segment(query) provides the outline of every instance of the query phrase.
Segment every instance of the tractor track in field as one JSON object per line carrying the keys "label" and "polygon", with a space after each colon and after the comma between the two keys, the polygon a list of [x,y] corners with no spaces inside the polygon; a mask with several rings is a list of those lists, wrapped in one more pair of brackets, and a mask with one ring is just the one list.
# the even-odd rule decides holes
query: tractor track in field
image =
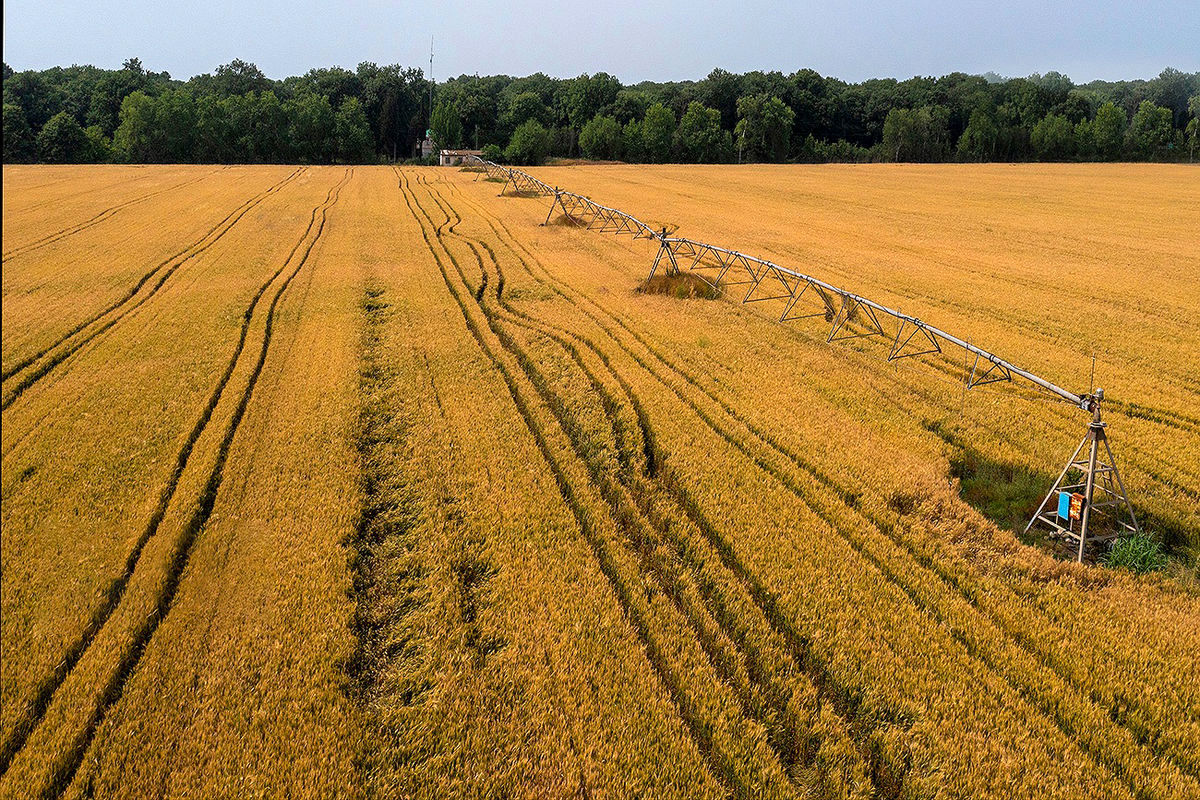
{"label": "tractor track in field", "polygon": [[146,544],[153,538],[168,508],[196,442],[205,431],[242,357],[255,311],[272,284],[276,282],[304,246],[302,254],[275,291],[266,313],[263,337],[257,359],[226,428],[200,500],[173,551],[167,575],[154,609],[139,627],[85,725],[73,743],[51,768],[50,779],[40,794],[44,798],[58,797],[70,786],[107,712],[120,698],[127,681],[135,671],[148,643],[172,606],[195,540],[211,515],[223,479],[226,459],[263,369],[271,342],[276,310],[283,295],[306,263],[324,232],[327,217],[353,173],[352,167],[328,192],[325,200],[314,208],[307,227],[281,266],[264,282],[245,310],[239,340],[224,372],[194,428],[178,454],[175,467],[154,514],[127,559],[125,572],[111,585],[104,601],[81,638],[74,644],[59,667],[39,688],[29,717],[18,726],[0,754],[0,779],[4,775],[44,716],[57,691],[119,605]]}
{"label": "tractor track in field", "polygon": [[[22,216],[28,213],[48,206],[62,203],[92,194],[109,191],[127,181],[121,179],[117,179],[110,183],[100,186],[93,186],[66,195],[58,196],[29,205],[12,212],[16,216]],[[50,180],[46,183],[27,188],[34,191],[41,191],[64,184],[77,182],[75,177],[63,177]],[[147,176],[137,176],[144,180]]]}
{"label": "tractor track in field", "polygon": [[[568,354],[602,400],[603,409],[622,469],[617,478],[618,486],[610,483],[595,460],[588,458],[581,443],[584,433],[560,398],[555,395],[543,375],[531,369],[525,371],[571,440],[575,454],[587,465],[593,481],[615,516],[633,516],[637,523],[629,522],[625,541],[627,551],[637,559],[643,574],[649,576],[689,624],[711,665],[738,700],[745,716],[758,722],[769,731],[773,723],[762,699],[765,686],[750,687],[738,673],[737,663],[752,660],[744,649],[735,655],[728,652],[726,641],[737,642],[729,624],[721,622],[707,603],[703,610],[697,608],[694,581],[701,576],[693,574],[686,579],[661,558],[645,551],[653,543],[657,544],[668,532],[665,525],[651,525],[653,511],[628,478],[631,468],[646,473],[654,471],[654,461],[649,430],[643,426],[640,437],[633,437],[616,414],[617,400],[584,360],[577,346],[566,339],[573,334],[517,311],[501,300],[503,311],[497,318],[509,317],[508,323],[551,340]],[[474,295],[482,301],[489,271],[479,248],[487,245],[455,232],[459,219],[448,226],[438,224],[436,234],[440,239],[443,229],[462,240],[473,253],[484,278]],[[776,742],[781,736],[769,742],[784,767],[796,759]],[[510,351],[524,364],[533,365],[526,351],[509,336]],[[677,536],[669,543],[673,555],[682,557],[686,545]],[[785,712],[785,703],[777,703],[770,710],[782,716]],[[488,248],[492,268],[501,273],[499,262]],[[454,212],[433,196],[433,200],[447,215]],[[719,633],[713,630],[713,622],[722,626]],[[635,502],[639,511],[629,514]],[[586,348],[590,343],[576,338]],[[759,664],[754,672],[764,674]],[[711,595],[705,598],[711,604]]]}
{"label": "tractor track in field", "polygon": [[[580,294],[581,299],[596,306],[602,313],[618,325],[665,367],[716,403],[726,414],[752,432],[759,441],[775,450],[804,471],[812,474],[831,490],[840,495],[847,495],[829,475],[804,459],[773,436],[756,425],[728,401],[723,399],[701,380],[674,362],[641,335],[631,328],[621,316],[607,309],[598,301],[593,298]],[[468,200],[499,236],[498,224],[507,236],[533,258],[537,259],[498,219],[494,220],[478,205]],[[576,304],[566,296],[563,290],[572,291],[568,285],[554,278],[552,273],[539,262],[541,270],[558,285],[548,287],[569,302]],[[913,416],[920,416],[917,411],[895,399],[890,393],[880,392],[876,398],[882,402],[890,402]],[[613,331],[593,315],[584,310],[610,337],[615,337]],[[639,356],[624,348],[647,369],[652,370]],[[742,307],[734,305],[736,313],[746,313]],[[913,546],[906,542],[897,542],[907,549]],[[828,400],[837,403],[837,398],[829,395]],[[534,279],[545,285],[544,281],[534,275]],[[1184,494],[1190,494],[1196,490],[1187,489]],[[1011,438],[1004,438],[1010,443],[1016,444]],[[796,332],[797,337],[804,338],[803,334]],[[1062,618],[1055,618],[1055,622],[1063,622]],[[873,517],[872,522],[877,521],[879,517]],[[454,185],[455,191],[462,191]],[[1077,432],[1072,428],[1071,433]]]}
{"label": "tractor track in field", "polygon": [[[895,521],[887,520],[858,507],[857,500],[846,495],[827,474],[803,459],[745,418],[697,379],[668,360],[616,315],[606,309],[596,300],[587,299],[641,344],[670,371],[709,397],[723,412],[743,425],[764,448],[772,450],[812,477],[841,500],[846,509],[859,516],[901,549],[907,550],[913,561],[903,567],[931,573],[994,625],[1014,644],[1054,673],[1084,699],[1104,710],[1112,722],[1126,729],[1140,748],[1146,748],[1192,778],[1196,778],[1192,766],[1181,762],[1157,742],[1153,733],[1132,720],[1122,707],[1132,700],[1119,694],[1107,702],[1096,690],[1078,687],[1056,658],[1045,653],[1022,632],[1012,630],[990,606],[981,605],[984,593],[980,587],[968,586],[965,576],[957,575],[939,563],[930,553],[922,552],[902,536]],[[590,316],[618,345],[669,388],[686,404],[693,407],[713,430],[779,481],[879,569],[884,576],[903,590],[914,604],[940,618],[970,655],[1007,682],[1013,691],[1030,702],[1070,736],[1078,726],[1062,715],[1049,698],[1041,698],[1030,685],[1010,678],[986,652],[986,648],[945,618],[945,613],[921,599],[918,588],[901,579],[902,571],[887,566],[875,552],[866,552],[861,541],[851,541],[825,509],[816,507],[795,482],[721,429],[714,419],[656,372],[644,359],[622,343],[608,326],[568,297],[563,289],[551,285],[552,290]],[[1123,773],[1122,766],[1101,754],[1093,753],[1097,760],[1119,775]],[[543,264],[541,270],[557,283]],[[1132,782],[1129,787],[1138,795],[1138,787]],[[545,283],[531,272],[531,276],[540,283]],[[499,231],[487,220],[498,236]]]}
{"label": "tractor track in field", "polygon": [[127,301],[158,271],[176,259],[187,255],[190,250],[199,246],[218,229],[241,211],[249,204],[255,204],[296,177],[302,172],[302,168],[296,170],[280,181],[241,204],[194,242],[168,258],[161,261],[141,276],[131,289],[121,298],[93,315],[36,353],[25,358],[0,372],[0,379],[7,381],[11,377],[42,357],[96,320],[114,310]]}
{"label": "tractor track in field", "polygon": [[30,243],[16,247],[0,256],[4,262],[42,248],[92,227],[105,221],[127,207],[140,203],[157,196],[199,182],[221,170],[221,168],[184,181],[177,184],[142,195],[107,208],[87,220],[68,227]]}
{"label": "tractor track in field", "polygon": [[[818,508],[805,498],[805,494],[800,488],[769,468],[761,459],[757,459],[746,448],[716,428],[712,419],[706,419],[710,427],[725,438],[728,442],[778,480],[782,481],[787,489],[801,499],[810,510],[846,539],[847,543],[877,569],[884,577],[903,591],[917,608],[927,613],[933,613],[944,624],[953,629],[952,625],[948,622],[938,608],[931,607],[929,601],[923,601],[913,587],[900,580],[900,571],[890,568],[875,555],[865,550],[860,543],[852,540],[846,536],[836,520],[830,516],[828,511]],[[956,641],[966,648],[968,655],[1005,682],[1017,694],[1029,700],[1028,694],[989,659],[979,652],[979,648],[969,641],[960,632],[955,631],[953,635]],[[1062,720],[1048,713],[1049,720],[1060,724],[1061,729],[1069,736],[1071,732],[1070,726],[1063,727]],[[679,502],[688,505],[696,506],[689,498],[680,498]],[[684,397],[675,392],[685,404],[694,405]],[[1039,707],[1045,712],[1045,705],[1033,703],[1034,707]],[[740,570],[749,578],[749,572],[742,566]],[[722,552],[732,556],[732,551],[721,548]],[[703,417],[707,416],[701,409],[695,408]],[[650,366],[638,359],[647,370]],[[627,350],[636,359],[636,355]],[[1111,769],[1115,765],[1107,764]],[[715,530],[710,529],[715,536]],[[530,273],[531,277],[538,278]],[[764,605],[763,610],[768,610]]]}
{"label": "tractor track in field", "polygon": [[[434,259],[448,291],[458,306],[466,324],[481,351],[492,363],[502,378],[519,413],[552,475],[565,504],[571,512],[647,657],[650,666],[659,679],[699,754],[704,760],[711,776],[731,794],[748,798],[750,790],[737,775],[735,765],[711,740],[711,735],[691,700],[681,689],[669,656],[652,631],[651,613],[635,598],[636,589],[628,586],[620,574],[620,567],[607,542],[607,535],[599,529],[587,507],[590,486],[577,485],[568,474],[569,466],[555,452],[555,446],[535,414],[534,399],[526,396],[531,390],[522,386],[518,374],[528,382],[528,377],[519,365],[515,372],[495,349],[484,332],[485,328],[500,341],[481,303],[474,304],[475,314],[466,298],[474,293],[450,252],[436,235],[436,226],[418,207],[416,197],[403,173],[398,173],[399,188],[409,212],[418,223],[423,238]],[[451,269],[456,273],[462,287],[451,276]],[[484,317],[482,325],[476,314]]]}
{"label": "tractor track in field", "polygon": [[[581,298],[595,307],[624,330],[666,368],[714,402],[722,412],[746,428],[766,449],[774,451],[835,495],[847,509],[892,540],[895,545],[907,551],[921,568],[935,573],[937,578],[956,591],[974,608],[985,616],[1016,645],[1058,675],[1059,679],[1106,712],[1111,721],[1129,732],[1138,745],[1169,762],[1182,773],[1193,779],[1197,778],[1196,763],[1183,761],[1164,747],[1155,732],[1132,719],[1127,709],[1139,704],[1118,689],[1108,699],[1097,689],[1080,687],[1057,658],[1043,650],[1024,633],[1011,627],[992,604],[986,604],[989,587],[970,586],[971,576],[957,573],[901,535],[899,518],[889,520],[859,505],[858,498],[839,487],[833,477],[760,428],[691,373],[680,367],[637,332],[619,315],[606,309],[598,300],[581,294]],[[714,420],[660,376],[655,375],[686,404],[693,407],[711,428],[778,479],[839,535],[846,539],[846,532],[824,512],[814,506],[798,486],[790,485],[786,477],[767,468],[765,463],[717,428]],[[1060,716],[1053,702],[1047,701],[1034,704],[1068,733],[1075,728]],[[576,304],[648,371],[655,372],[644,359],[622,344],[602,321]],[[548,288],[574,304],[563,292],[572,290],[539,262],[540,268],[555,285]],[[911,588],[899,581],[899,575],[910,575],[911,565],[895,571],[895,583],[921,607]],[[513,242],[532,258],[537,259],[499,220],[495,220]],[[1018,694],[1029,699],[1029,694],[1010,678],[1004,677]],[[970,648],[976,659],[975,647],[962,638],[964,631],[955,631],[955,637]],[[1122,767],[1100,760],[1117,774],[1123,774]],[[476,205],[494,231],[499,234],[486,213]],[[861,546],[847,540],[856,551],[863,552]],[[995,671],[990,661],[984,662]]]}
{"label": "tractor track in field", "polygon": [[[48,346],[11,367],[3,373],[2,381],[17,380],[0,401],[0,410],[6,410],[27,390],[94,339],[104,333],[156,295],[164,285],[179,268],[217,244],[247,213],[301,175],[306,170],[299,168],[280,181],[241,204],[192,244],[159,263],[143,274],[133,286],[121,297],[79,324]],[[139,296],[139,292],[156,277],[149,290]]]}
{"label": "tractor track in field", "polygon": [[[626,548],[687,621],[713,669],[738,700],[746,718],[754,720],[767,731],[767,742],[786,774],[793,775],[792,766],[812,767],[820,741],[788,711],[793,688],[777,674],[805,675],[817,701],[826,704],[840,717],[843,737],[853,727],[858,739],[851,744],[858,752],[864,774],[882,797],[898,797],[903,769],[898,765],[881,763],[866,743],[874,727],[854,719],[848,692],[818,665],[801,635],[783,620],[772,597],[732,555],[732,550],[696,504],[682,501],[668,474],[660,472],[661,457],[647,415],[634,391],[595,344],[584,337],[515,309],[497,294],[497,301],[515,325],[553,340],[583,373],[600,399],[620,463],[613,486],[594,459],[588,468],[615,516],[632,516],[638,523],[626,536]],[[577,457],[589,461],[578,426],[543,376],[530,375],[573,443]],[[461,219],[449,202],[430,188],[430,195],[445,216],[457,218],[446,230],[466,243],[486,275],[482,247],[497,274],[502,274],[499,260],[488,244],[454,231]],[[585,361],[580,348],[590,351],[617,388],[609,387]],[[617,413],[624,405],[637,422],[624,424]],[[754,643],[754,637],[767,637],[765,646]]]}

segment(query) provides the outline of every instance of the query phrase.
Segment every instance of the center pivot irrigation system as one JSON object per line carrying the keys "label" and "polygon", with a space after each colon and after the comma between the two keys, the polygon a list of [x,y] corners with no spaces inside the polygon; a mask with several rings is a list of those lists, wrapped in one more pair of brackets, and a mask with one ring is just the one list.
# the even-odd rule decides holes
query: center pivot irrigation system
{"label": "center pivot irrigation system", "polygon": [[545,222],[560,207],[568,220],[586,229],[652,239],[660,244],[648,277],[652,278],[661,265],[671,274],[680,274],[685,268],[722,293],[739,286],[748,287],[740,302],[783,301],[779,322],[821,317],[830,325],[826,342],[877,336],[890,342],[887,361],[930,355],[947,355],[946,348],[960,348],[972,365],[964,379],[965,389],[1017,379],[1091,414],[1087,432],[1024,530],[1026,534],[1037,525],[1077,546],[1077,560],[1083,561],[1086,545],[1141,531],[1112,454],[1101,413],[1103,388],[1077,395],[966,341],[913,317],[811,276],[744,253],[658,231],[626,213],[599,204],[586,197],[551,186],[526,173],[472,156],[472,163],[483,168],[491,179],[504,181],[501,196],[511,186],[517,195],[554,197]]}

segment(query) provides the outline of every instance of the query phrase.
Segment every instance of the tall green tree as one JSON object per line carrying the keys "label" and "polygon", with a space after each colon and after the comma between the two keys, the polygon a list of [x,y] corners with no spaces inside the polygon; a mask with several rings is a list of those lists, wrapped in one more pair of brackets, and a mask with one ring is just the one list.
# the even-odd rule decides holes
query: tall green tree
{"label": "tall green tree", "polygon": [[119,124],[114,134],[114,148],[121,160],[136,163],[154,163],[162,161],[163,147],[163,133],[160,127],[155,99],[140,91],[135,91],[123,99],[119,116]]}
{"label": "tall green tree", "polygon": [[336,116],[327,96],[304,91],[285,103],[293,158],[306,163],[328,163],[333,160],[336,150]]}
{"label": "tall green tree", "polygon": [[48,120],[37,136],[37,151],[39,160],[46,163],[82,163],[89,160],[90,152],[90,143],[85,133],[73,116],[65,112],[59,112]]}
{"label": "tall green tree", "polygon": [[229,117],[228,100],[212,95],[203,95],[196,102],[195,159],[202,163],[232,163],[235,159],[235,143],[233,139],[233,125]]}
{"label": "tall green tree", "polygon": [[423,135],[429,117],[427,111],[428,83],[420,70],[391,65],[381,67],[371,62],[359,63],[356,73],[361,83],[363,93],[360,99],[374,134],[376,151],[394,158],[406,157]]}
{"label": "tall green tree", "polygon": [[1080,160],[1093,160],[1096,156],[1096,140],[1093,121],[1088,119],[1083,119],[1074,126],[1074,151]]}
{"label": "tall green tree", "polygon": [[342,102],[337,112],[335,124],[337,156],[341,161],[348,163],[364,163],[371,160],[372,142],[370,127],[361,103],[354,97],[347,97]]}
{"label": "tall green tree", "polygon": [[610,107],[612,116],[623,126],[631,121],[643,118],[645,113],[651,102],[649,95],[645,92],[629,89],[621,89]]}
{"label": "tall green tree", "polygon": [[106,134],[113,135],[120,122],[119,115],[125,98],[137,90],[149,95],[154,94],[152,76],[144,68],[139,59],[131,58],[124,62],[121,69],[105,73],[94,85],[90,94],[88,111],[86,117],[87,123],[99,125]]}
{"label": "tall green tree", "polygon": [[591,159],[610,160],[619,158],[621,154],[622,138],[622,130],[620,125],[614,117],[606,115],[597,115],[586,123],[580,133],[579,140],[580,147],[584,156]]}
{"label": "tall green tree", "polygon": [[1035,125],[1031,134],[1031,143],[1039,159],[1046,161],[1061,161],[1073,155],[1075,139],[1074,128],[1069,120],[1063,115],[1051,113],[1047,115]]}
{"label": "tall green tree", "polygon": [[625,124],[622,130],[622,151],[624,158],[628,161],[637,163],[645,161],[645,150],[642,132],[642,122],[639,118]]}
{"label": "tall green tree", "polygon": [[286,98],[307,94],[327,97],[332,108],[339,108],[346,98],[353,97],[360,97],[363,91],[362,82],[357,73],[340,67],[314,68],[298,78],[289,78],[284,82],[287,86]]}
{"label": "tall green tree", "polygon": [[1110,101],[1099,107],[1091,126],[1094,139],[1095,152],[1104,160],[1116,160],[1123,154],[1125,141],[1125,134],[1127,127],[1127,118],[1125,112]]}
{"label": "tall green tree", "polygon": [[1189,161],[1194,161],[1196,153],[1197,147],[1200,143],[1200,95],[1195,95],[1189,99],[1189,110],[1190,118],[1185,131],[1187,138],[1187,145],[1189,149]]}
{"label": "tall green tree", "polygon": [[158,96],[156,104],[156,121],[162,132],[162,156],[164,161],[175,163],[182,163],[194,160],[195,150],[196,116],[196,105],[194,96],[185,89],[166,90]]}
{"label": "tall green tree", "polygon": [[258,94],[250,93],[244,95],[248,127],[248,136],[247,161],[251,163],[277,163],[289,160],[288,155],[288,120],[283,104],[273,90],[269,90]]}
{"label": "tall green tree", "polygon": [[707,107],[715,109],[720,113],[723,129],[732,130],[738,121],[738,102],[743,93],[739,77],[721,68],[714,68],[699,85],[697,100]]}
{"label": "tall green tree", "polygon": [[971,112],[968,124],[959,138],[957,146],[958,157],[963,160],[983,162],[993,160],[995,156],[999,135],[999,128],[995,119],[988,109],[978,108]]}
{"label": "tall green tree", "polygon": [[661,103],[654,103],[647,110],[640,127],[642,156],[645,161],[652,163],[664,163],[670,160],[676,123],[675,114]]}
{"label": "tall green tree", "polygon": [[463,128],[458,109],[453,103],[441,102],[435,108],[431,125],[434,140],[439,148],[457,148],[461,145]]}
{"label": "tall green tree", "polygon": [[211,88],[217,94],[224,97],[235,96],[242,96],[250,92],[262,93],[274,89],[273,82],[254,64],[237,58],[229,63],[218,66],[211,82]]}
{"label": "tall green tree", "polygon": [[39,131],[49,119],[61,110],[61,93],[42,73],[34,71],[23,71],[7,76],[3,82],[3,90],[4,102],[18,106],[22,111],[32,130]]}
{"label": "tall green tree", "polygon": [[734,132],[742,160],[754,160],[782,161],[787,157],[795,114],[779,97],[758,94],[739,98],[737,105],[739,120]]}
{"label": "tall green tree", "polygon": [[511,79],[504,76],[489,76],[485,77],[465,75],[449,81],[442,86],[443,97],[447,98],[458,108],[463,127],[463,141],[478,149],[481,145],[498,136],[498,122],[501,109],[500,94]]}
{"label": "tall green tree", "polygon": [[552,111],[539,94],[532,92],[522,92],[510,98],[501,116],[500,124],[505,129],[514,130],[523,123],[531,120],[536,121],[544,126],[552,123]]}
{"label": "tall green tree", "polygon": [[682,161],[692,163],[708,163],[729,161],[732,153],[732,139],[729,131],[722,129],[720,112],[692,100],[681,120],[675,134],[676,149]]}
{"label": "tall green tree", "polygon": [[88,163],[105,163],[113,160],[113,154],[111,141],[104,133],[102,128],[97,125],[91,125],[83,130],[87,141],[85,148],[85,155],[84,160]]}
{"label": "tall green tree", "polygon": [[550,135],[546,128],[534,120],[530,120],[518,126],[505,150],[505,158],[508,163],[525,166],[534,166],[542,163],[548,154],[550,145]]}
{"label": "tall green tree", "polygon": [[1090,96],[1078,90],[1072,90],[1068,95],[1066,100],[1056,109],[1074,125],[1083,120],[1090,119],[1094,113],[1093,105]]}
{"label": "tall green tree", "polygon": [[257,101],[253,92],[242,95],[231,95],[220,99],[224,113],[228,138],[227,146],[228,157],[222,160],[226,163],[253,163],[255,159],[255,114]]}
{"label": "tall green tree", "polygon": [[1168,67],[1161,72],[1147,88],[1148,99],[1158,106],[1167,108],[1171,113],[1173,127],[1184,128],[1189,117],[1189,98],[1200,90],[1200,73],[1190,75],[1177,69]]}
{"label": "tall green tree", "polygon": [[621,81],[606,73],[600,72],[593,75],[584,74],[569,82],[565,97],[568,122],[574,130],[581,130],[584,124],[598,114],[615,100],[621,88]]}
{"label": "tall green tree", "polygon": [[1175,132],[1172,122],[1172,110],[1158,106],[1147,100],[1141,102],[1129,126],[1128,135],[1131,153],[1144,160],[1161,159],[1167,157],[1169,148],[1173,143]]}
{"label": "tall green tree", "polygon": [[37,154],[36,139],[21,107],[15,104],[5,102],[3,106],[3,163],[21,163],[34,160]]}
{"label": "tall green tree", "polygon": [[928,162],[945,160],[949,152],[948,110],[940,106],[924,106],[918,109],[891,109],[886,118],[883,131],[883,151],[888,160],[900,162]]}
{"label": "tall green tree", "polygon": [[[167,91],[154,98],[139,90],[132,93],[124,98],[119,116],[119,124],[113,136],[113,149],[119,159],[136,163],[182,163],[193,161],[196,155],[195,140],[197,125],[195,101],[190,92],[181,89]],[[97,129],[103,133],[103,126],[95,125]]]}

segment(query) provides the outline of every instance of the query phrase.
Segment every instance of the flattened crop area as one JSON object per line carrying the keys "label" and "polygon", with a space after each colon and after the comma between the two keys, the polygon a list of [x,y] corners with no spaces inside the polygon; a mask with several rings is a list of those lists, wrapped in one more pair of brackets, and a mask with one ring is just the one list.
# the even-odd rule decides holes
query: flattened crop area
{"label": "flattened crop area", "polygon": [[[500,186],[459,170],[375,167],[4,168],[0,796],[809,797],[1180,798],[1200,795],[1200,600],[1185,581],[1065,563],[1001,530],[958,495],[954,464],[970,458],[1048,474],[1083,436],[1081,413],[997,386],[969,393],[930,364],[889,365],[870,342],[828,343],[817,321],[782,323],[763,305],[639,293],[654,247],[545,220],[549,201],[495,196]],[[1189,547],[1200,543],[1199,264],[1194,239],[1200,192],[1184,167],[935,167],[579,167],[536,170],[538,177],[683,234],[769,258],[906,311],[1064,383],[1086,387],[1094,351],[1115,451],[1138,507]]]}

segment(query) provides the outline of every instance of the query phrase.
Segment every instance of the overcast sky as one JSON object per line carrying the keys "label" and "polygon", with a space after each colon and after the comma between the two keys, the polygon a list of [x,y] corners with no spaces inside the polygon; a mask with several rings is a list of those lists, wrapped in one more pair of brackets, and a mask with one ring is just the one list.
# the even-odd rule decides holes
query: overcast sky
{"label": "overcast sky", "polygon": [[1022,76],[1056,69],[1077,81],[1150,78],[1168,65],[1190,72],[1200,70],[1200,0],[925,0],[889,3],[812,2],[780,3],[738,0],[703,5],[685,0],[625,0],[613,3],[547,0],[511,0],[493,5],[463,0],[340,3],[293,0],[195,2],[4,0],[3,60],[17,70],[79,63],[116,69],[127,57],[138,56],[146,68],[184,79],[238,58],[254,62],[273,79],[302,73],[315,66],[354,67],[363,60],[428,68],[430,37],[435,37],[434,77],[439,80],[466,73],[526,75],[538,71],[561,77],[606,70],[623,81],[700,79],[717,65],[738,73],[754,69],[790,72],[806,67],[853,82],[872,77],[904,78],[957,71]]}

